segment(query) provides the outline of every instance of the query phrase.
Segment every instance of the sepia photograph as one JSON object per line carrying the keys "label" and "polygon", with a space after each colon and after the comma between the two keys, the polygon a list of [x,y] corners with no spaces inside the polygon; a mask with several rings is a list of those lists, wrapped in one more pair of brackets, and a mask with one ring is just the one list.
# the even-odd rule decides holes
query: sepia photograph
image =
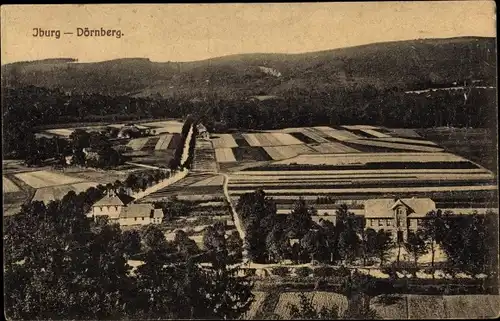
{"label": "sepia photograph", "polygon": [[271,3],[1,5],[1,65],[4,318],[8,320],[278,320],[491,319],[500,317],[499,266],[498,132],[496,8],[495,1],[403,1]]}

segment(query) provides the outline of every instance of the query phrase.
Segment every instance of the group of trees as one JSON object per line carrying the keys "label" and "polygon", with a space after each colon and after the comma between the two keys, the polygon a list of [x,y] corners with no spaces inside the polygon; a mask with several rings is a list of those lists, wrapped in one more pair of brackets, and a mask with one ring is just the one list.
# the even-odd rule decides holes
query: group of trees
{"label": "group of trees", "polygon": [[[445,267],[455,273],[462,272],[475,276],[481,273],[489,274],[493,271],[495,255],[491,248],[497,234],[491,226],[497,226],[494,213],[483,215],[456,215],[447,212],[443,213],[439,210],[428,213],[417,230],[409,230],[406,239],[398,242],[391,231],[381,229],[377,231],[365,227],[364,219],[349,212],[347,206],[341,205],[337,211],[335,224],[324,219],[315,224],[312,218],[318,213],[302,199],[296,201],[289,215],[277,215],[275,202],[260,189],[254,192],[241,195],[236,208],[243,221],[246,233],[245,245],[252,260],[259,262],[277,262],[285,260],[291,260],[298,263],[317,261],[330,264],[335,264],[341,262],[349,264],[356,262],[366,265],[369,261],[372,265],[376,258],[382,267],[386,264],[392,250],[397,248],[399,254],[403,248],[411,257],[415,265],[414,274],[418,269],[418,259],[425,254],[431,253],[431,266],[434,274],[434,257],[438,246],[446,253],[448,260]],[[398,254],[397,263],[401,262]]]}
{"label": "group of trees", "polygon": [[[173,170],[180,168],[190,168],[194,155],[194,150],[196,141],[197,131],[197,121],[196,117],[192,115],[188,115],[185,120],[181,132],[181,139],[176,149],[175,150],[173,158],[169,161],[169,167]],[[185,152],[185,148],[188,148],[187,152],[188,154],[186,161],[182,159]],[[189,145],[185,147],[190,131],[192,131],[190,138]]]}
{"label": "group of trees", "polygon": [[[13,319],[51,319],[55,317],[67,319],[119,319],[127,318],[140,319],[235,319],[247,310],[252,301],[251,284],[246,278],[237,276],[235,270],[229,267],[229,261],[224,242],[220,243],[216,255],[210,256],[212,265],[201,267],[192,256],[197,253],[196,245],[182,232],[178,233],[173,241],[167,241],[161,231],[155,226],[148,226],[142,232],[134,231],[122,232],[118,225],[110,225],[104,220],[92,221],[85,217],[84,200],[73,193],[65,196],[63,200],[51,202],[46,206],[40,202],[34,202],[24,206],[20,214],[5,219],[4,239],[5,257],[5,301],[6,315]],[[145,263],[133,271],[126,261],[139,252]]]}

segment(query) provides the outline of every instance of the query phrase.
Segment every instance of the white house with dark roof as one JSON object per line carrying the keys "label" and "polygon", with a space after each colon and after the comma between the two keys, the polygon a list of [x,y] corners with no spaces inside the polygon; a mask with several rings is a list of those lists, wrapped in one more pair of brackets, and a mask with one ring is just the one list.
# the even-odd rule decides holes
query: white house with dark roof
{"label": "white house with dark roof", "polygon": [[408,231],[415,230],[419,227],[422,219],[426,216],[428,212],[436,210],[436,204],[431,198],[404,198],[398,199],[388,198],[386,199],[370,199],[365,201],[364,206],[364,217],[367,228],[371,228],[375,230],[384,230],[391,231],[394,237],[399,241],[403,241],[407,237]]}
{"label": "white house with dark roof", "polygon": [[162,209],[155,209],[153,205],[149,203],[133,203],[134,198],[124,194],[116,194],[112,192],[107,192],[109,193],[92,206],[92,210],[87,216],[95,219],[100,216],[107,216],[110,221],[114,221],[123,226],[155,224],[160,224],[163,222],[164,214]]}

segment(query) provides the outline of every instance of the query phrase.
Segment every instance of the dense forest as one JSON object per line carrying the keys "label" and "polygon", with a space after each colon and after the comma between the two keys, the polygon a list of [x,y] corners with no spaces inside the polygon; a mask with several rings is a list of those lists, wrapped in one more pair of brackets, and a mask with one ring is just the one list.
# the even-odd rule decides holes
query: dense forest
{"label": "dense forest", "polygon": [[261,94],[283,96],[290,90],[307,90],[311,88],[320,88],[325,91],[371,85],[379,89],[400,88],[404,90],[425,89],[431,87],[450,86],[455,82],[460,83],[466,79],[482,80],[484,85],[494,86],[496,82],[495,39],[484,37],[460,37],[444,39],[422,39],[377,43],[345,48],[297,54],[254,53],[224,56],[200,61],[182,62],[153,62],[146,58],[130,58],[91,63],[82,63],[69,59],[50,59],[41,61],[19,62],[2,66],[2,83],[18,87],[32,85],[75,93],[97,93],[115,96],[125,95],[139,97],[173,97],[186,94],[190,99],[215,93],[224,99],[233,100],[243,97]]}

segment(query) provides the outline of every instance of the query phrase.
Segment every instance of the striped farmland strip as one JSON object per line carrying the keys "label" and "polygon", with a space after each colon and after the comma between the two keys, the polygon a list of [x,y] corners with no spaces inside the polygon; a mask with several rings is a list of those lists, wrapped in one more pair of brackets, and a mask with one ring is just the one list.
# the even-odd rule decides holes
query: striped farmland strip
{"label": "striped farmland strip", "polygon": [[164,150],[168,149],[169,144],[173,136],[174,135],[169,134],[165,134],[160,136],[160,140],[157,143],[155,147],[155,150]]}
{"label": "striped farmland strip", "polygon": [[407,150],[427,152],[442,152],[444,148],[436,147],[430,147],[415,145],[405,144],[399,143],[395,143],[379,141],[368,139],[359,139],[355,140],[351,140],[348,142],[355,144],[371,146],[380,147],[391,148],[401,150]]}
{"label": "striped farmland strip", "polygon": [[316,181],[321,181],[352,180],[366,180],[389,179],[405,179],[420,180],[424,179],[447,180],[491,180],[495,178],[492,173],[441,173],[410,173],[406,173],[406,171],[402,173],[383,173],[374,175],[366,174],[347,174],[325,175],[317,175],[313,176],[309,175],[294,175],[280,176],[276,175],[268,176],[232,176],[231,178],[232,182],[237,182],[242,183],[259,181],[263,183],[268,182],[280,182],[284,183],[307,180],[312,178]]}
{"label": "striped farmland strip", "polygon": [[359,151],[355,149],[341,144],[342,143],[329,142],[328,143],[324,143],[314,146],[309,146],[313,149],[319,152],[320,153],[352,153],[359,152]]}
{"label": "striped farmland strip", "polygon": [[[497,185],[488,185],[486,186],[444,186],[422,187],[394,187],[382,188],[378,187],[368,188],[352,188],[334,189],[328,188],[320,189],[316,188],[308,189],[274,189],[268,194],[294,194],[298,195],[303,194],[346,194],[351,193],[355,194],[380,193],[400,193],[431,192],[436,192],[443,191],[447,192],[454,191],[482,191],[497,190]],[[254,187],[249,189],[235,190],[230,190],[230,194],[235,195],[239,195],[247,193],[251,193],[255,191]]]}
{"label": "striped farmland strip", "polygon": [[378,130],[370,129],[359,129],[362,131],[370,135],[380,138],[387,138],[392,136],[376,131]]}
{"label": "striped farmland strip", "polygon": [[347,141],[360,139],[361,137],[358,136],[354,134],[349,131],[345,130],[326,129],[322,129],[323,133],[337,140],[342,141]]}
{"label": "striped farmland strip", "polygon": [[141,150],[147,142],[149,138],[147,137],[141,137],[143,138],[139,138],[131,140],[127,145],[128,146],[132,148],[134,150]]}
{"label": "striped farmland strip", "polygon": [[242,135],[246,140],[250,146],[260,146],[260,142],[259,141],[255,135],[256,134],[252,134],[248,133],[246,134],[242,134]]}
{"label": "striped farmland strip", "polygon": [[439,146],[435,143],[430,141],[422,140],[412,139],[397,137],[387,137],[383,138],[377,138],[371,139],[377,141],[396,142],[404,143],[422,145],[424,145]]}
{"label": "striped farmland strip", "polygon": [[214,138],[212,140],[214,148],[229,148],[238,147],[238,145],[235,140],[231,134],[216,134]]}
{"label": "striped farmland strip", "polygon": [[236,160],[231,148],[216,148],[215,151],[217,162],[222,162],[220,163],[227,162],[236,162]]}
{"label": "striped farmland strip", "polygon": [[276,138],[277,140],[277,145],[294,145],[303,144],[301,141],[289,134],[285,133],[272,133],[272,136]]}
{"label": "striped farmland strip", "polygon": [[[284,176],[301,175],[299,174],[317,177],[319,175],[344,174],[357,174],[374,174],[383,173],[387,174],[392,173],[401,173],[401,169],[371,169],[369,170],[314,170],[292,171],[281,170],[279,171],[268,171],[246,170],[241,171],[232,173],[232,175],[241,175],[264,176],[268,176],[279,173],[279,174]],[[409,174],[418,173],[488,173],[483,169],[474,169],[412,169],[404,172]]]}
{"label": "striped farmland strip", "polygon": [[311,128],[304,128],[302,132],[305,135],[312,139],[318,143],[328,143],[329,141],[329,140],[323,137],[317,133],[318,132]]}

